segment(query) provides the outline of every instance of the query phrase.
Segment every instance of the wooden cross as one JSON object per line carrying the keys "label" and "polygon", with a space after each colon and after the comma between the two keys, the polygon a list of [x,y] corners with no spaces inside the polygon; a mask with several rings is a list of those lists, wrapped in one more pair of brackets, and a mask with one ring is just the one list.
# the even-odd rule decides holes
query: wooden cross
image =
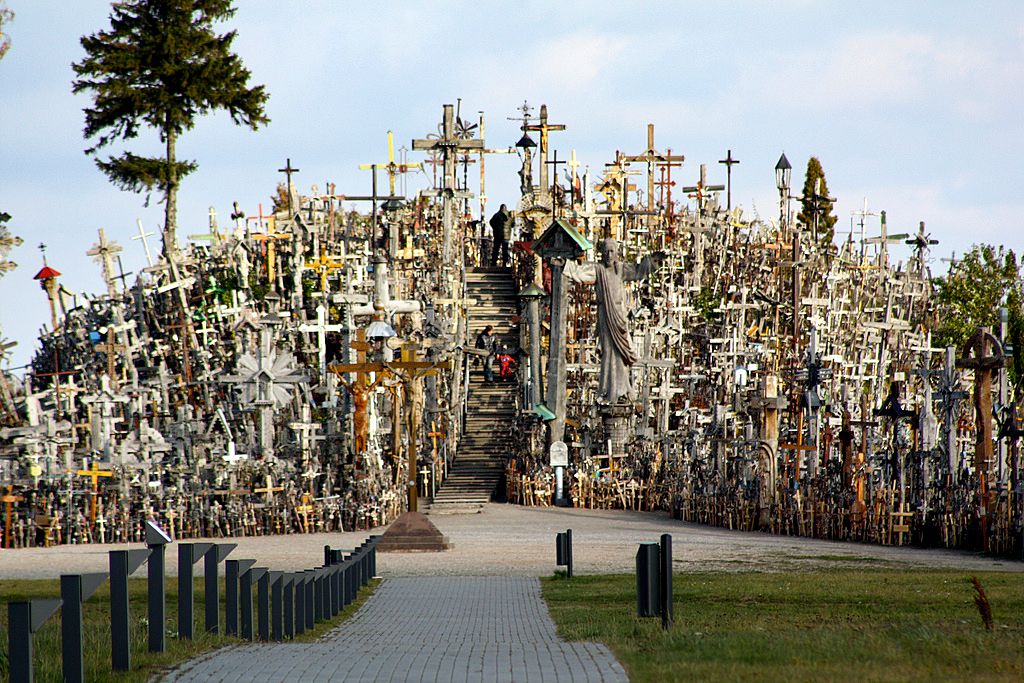
{"label": "wooden cross", "polygon": [[442,257],[447,262],[451,254],[451,244],[453,229],[453,201],[458,190],[456,180],[456,158],[459,152],[484,149],[484,140],[480,138],[469,139],[459,136],[455,128],[454,113],[454,106],[450,104],[443,105],[442,132],[439,138],[416,139],[412,140],[412,149],[431,152],[441,151],[444,171],[443,196],[443,238]]}
{"label": "wooden cross", "polygon": [[96,498],[98,494],[98,482],[100,477],[112,477],[115,472],[108,470],[100,470],[98,464],[94,461],[91,468],[87,470],[79,470],[75,473],[79,476],[91,478],[92,482],[92,488],[90,500],[90,521],[94,524],[96,516]]}
{"label": "wooden cross", "polygon": [[960,358],[956,363],[956,367],[974,370],[974,399],[976,430],[976,441],[974,467],[979,483],[980,511],[982,523],[983,544],[987,543],[987,521],[986,511],[989,495],[987,481],[992,462],[993,425],[992,394],[992,378],[994,372],[1005,365],[1006,361],[1001,342],[994,336],[989,327],[979,327],[963,347]]}
{"label": "wooden cross", "polygon": [[257,488],[252,491],[255,493],[264,493],[268,503],[272,502],[274,498],[274,493],[285,490],[283,486],[278,486],[276,487],[272,485],[272,477],[268,474],[265,478],[265,487],[261,488]]}
{"label": "wooden cross", "polygon": [[292,174],[300,172],[300,169],[291,167],[290,158],[287,158],[285,167],[277,170],[280,172],[286,174],[287,184],[286,190],[287,194],[287,204],[290,218],[292,215],[293,211],[291,199],[292,191]]}
{"label": "wooden cross", "polygon": [[302,527],[304,533],[309,533],[309,516],[315,512],[315,508],[311,503],[311,496],[307,493],[302,493],[302,504],[294,506],[296,514],[302,517]]}
{"label": "wooden cross", "polygon": [[154,264],[150,249],[146,238],[155,235],[155,233],[148,233],[144,230],[141,219],[137,219],[138,235],[131,237],[132,240],[141,240],[142,242],[148,266],[153,266]]}
{"label": "wooden cross", "polygon": [[106,240],[104,228],[98,229],[99,237],[99,242],[86,252],[87,255],[91,256],[100,261],[102,268],[104,281],[108,289],[108,294],[112,300],[117,297],[113,259],[115,255],[123,250],[116,242],[109,242]]}
{"label": "wooden cross", "polygon": [[549,145],[548,140],[548,136],[550,132],[563,131],[567,128],[564,124],[548,124],[548,112],[546,104],[542,104],[540,108],[539,123],[535,124],[527,124],[523,126],[523,131],[536,131],[540,132],[539,154],[540,160],[540,186],[542,194],[547,192],[547,154]]}
{"label": "wooden cross", "polygon": [[[672,156],[670,147],[665,157],[665,161],[656,163],[661,172],[661,180],[655,183],[661,190],[661,195],[660,200],[665,209],[670,230],[674,219],[674,208],[672,200],[672,189],[677,183],[671,179],[671,169],[674,167],[681,167],[683,155]],[[680,162],[676,163],[677,158]]]}
{"label": "wooden cross", "polygon": [[725,159],[719,161],[718,163],[725,165],[727,169],[727,211],[731,211],[731,169],[733,165],[741,163],[738,159],[734,159],[731,153],[731,149],[729,149]]}
{"label": "wooden cross", "polygon": [[[267,232],[252,234],[251,238],[255,240],[265,242],[267,246],[267,268],[269,285],[272,291],[276,288],[276,242],[280,240],[288,240],[292,238],[292,233],[279,233],[275,231],[275,221],[271,220],[267,222]],[[263,218],[262,213],[262,205],[260,205],[260,217]]]}
{"label": "wooden cross", "polygon": [[107,327],[107,337],[105,343],[96,345],[96,349],[104,352],[107,360],[107,374],[115,389],[117,386],[117,378],[115,377],[116,363],[116,356],[117,352],[127,350],[126,345],[115,343],[113,325]]}
{"label": "wooden cross", "polygon": [[557,173],[558,165],[565,165],[566,163],[565,159],[560,160],[558,157],[557,150],[555,150],[552,159],[545,162],[553,167],[553,172],[552,189],[558,182],[558,178]]}
{"label": "wooden cross", "polygon": [[5,505],[5,515],[4,548],[11,548],[10,530],[11,526],[12,506],[16,503],[24,501],[24,498],[13,494],[13,485],[7,485],[7,493],[0,497],[0,501]]}
{"label": "wooden cross", "polygon": [[[361,328],[356,331],[356,340],[349,345],[357,352],[357,362],[353,364],[334,364],[327,366],[327,371],[337,374],[339,380],[349,391],[353,399],[353,423],[354,451],[357,457],[366,452],[369,435],[369,426],[366,414],[370,393],[383,380],[386,367],[383,363],[367,361],[366,353],[372,346],[365,340],[365,330]],[[352,382],[346,381],[344,374],[355,373],[357,378]],[[378,373],[372,383],[369,378],[371,373]]]}
{"label": "wooden cross", "polygon": [[655,184],[654,175],[655,164],[678,162],[680,166],[685,159],[683,155],[672,156],[670,150],[667,155],[662,154],[655,149],[654,138],[654,123],[647,123],[647,148],[642,154],[623,157],[626,162],[646,162],[648,166],[648,202],[647,207],[649,211],[654,211],[653,201]]}
{"label": "wooden cross", "polygon": [[687,186],[680,189],[685,192],[689,193],[689,197],[697,199],[697,206],[699,215],[703,215],[706,203],[706,194],[712,192],[717,192],[725,189],[725,185],[707,185],[707,168],[706,164],[701,164],[698,182],[693,186]]}
{"label": "wooden cross", "polygon": [[345,260],[331,257],[325,254],[321,254],[317,260],[311,260],[306,262],[306,267],[314,270],[320,274],[320,278],[321,292],[326,296],[328,289],[327,280],[329,273],[345,269]]}
{"label": "wooden cross", "polygon": [[388,369],[402,381],[407,407],[408,466],[409,488],[409,511],[416,511],[418,504],[415,476],[417,464],[417,443],[419,428],[419,409],[416,403],[422,398],[422,378],[436,374],[439,368],[448,367],[448,361],[427,361],[418,359],[418,345],[410,342],[402,345],[401,360],[388,363]]}
{"label": "wooden cross", "polygon": [[[378,164],[377,166],[385,169],[388,174],[389,180],[389,190],[391,195],[396,195],[396,179],[398,175],[405,175],[411,169],[423,169],[423,163],[406,163],[405,161],[396,164],[394,150],[393,134],[391,130],[387,131],[388,161],[386,164]],[[368,170],[372,168],[373,164],[362,164],[358,166],[362,170]]]}

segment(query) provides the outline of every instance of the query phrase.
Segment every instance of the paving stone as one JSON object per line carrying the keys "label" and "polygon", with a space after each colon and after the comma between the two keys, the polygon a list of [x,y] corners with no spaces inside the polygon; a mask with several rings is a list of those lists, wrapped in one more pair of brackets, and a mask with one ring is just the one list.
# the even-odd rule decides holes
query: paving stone
{"label": "paving stone", "polygon": [[385,580],[355,616],[318,642],[243,645],[189,662],[166,676],[165,681],[255,680],[264,681],[389,681],[396,682],[543,681],[628,681],[625,671],[604,644],[561,641],[540,594],[539,580],[526,577],[404,577]]}

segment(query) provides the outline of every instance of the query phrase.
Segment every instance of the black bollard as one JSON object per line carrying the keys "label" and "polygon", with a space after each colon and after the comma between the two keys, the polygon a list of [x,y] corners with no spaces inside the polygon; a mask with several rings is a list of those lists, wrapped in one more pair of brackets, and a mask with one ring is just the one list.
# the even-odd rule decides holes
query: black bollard
{"label": "black bollard", "polygon": [[251,567],[241,574],[239,580],[239,597],[241,609],[241,639],[252,641],[254,636],[253,593],[253,586],[263,574],[267,572],[266,568]]}
{"label": "black bollard", "polygon": [[637,617],[653,617],[659,614],[660,602],[659,591],[660,585],[659,572],[659,544],[652,542],[640,543],[636,556],[637,600]]}
{"label": "black bollard", "polygon": [[64,680],[70,683],[81,683],[85,681],[83,647],[83,602],[89,598],[108,577],[106,573],[61,575],[60,580],[62,605],[61,622],[62,657]]}
{"label": "black bollard", "polygon": [[294,574],[294,604],[295,608],[294,625],[294,635],[300,635],[306,631],[306,619],[305,612],[306,600],[305,596],[306,592],[306,582],[308,577],[303,572],[298,572]]}
{"label": "black bollard", "polygon": [[226,611],[225,628],[226,635],[239,636],[239,591],[241,575],[255,565],[255,560],[228,560],[225,564],[225,586],[226,602],[225,607]]}
{"label": "black bollard", "polygon": [[172,542],[171,538],[164,530],[151,520],[146,520],[145,539],[149,549],[147,582],[148,592],[147,614],[148,620],[148,648],[150,652],[164,652],[166,648],[166,630],[165,615],[166,611],[165,556],[166,545]]}
{"label": "black bollard", "polygon": [[674,620],[673,615],[673,583],[672,537],[669,533],[661,535],[660,556],[660,612],[662,620],[662,629],[667,630],[671,629]]}
{"label": "black bollard", "polygon": [[270,597],[271,575],[273,572],[266,571],[258,580],[257,607],[258,637],[262,641],[270,641]]}
{"label": "black bollard", "polygon": [[108,555],[110,576],[111,606],[111,647],[112,667],[114,671],[130,671],[130,623],[128,577],[148,559],[150,553],[149,549],[134,549],[125,551],[110,551]]}
{"label": "black bollard", "polygon": [[9,680],[13,683],[31,683],[34,678],[33,655],[33,635],[61,606],[61,599],[36,599],[27,601],[8,602],[8,660]]}
{"label": "black bollard", "polygon": [[305,626],[307,630],[311,630],[315,627],[316,601],[316,593],[315,572],[310,570],[306,570],[305,595],[305,604],[304,608],[305,620]]}
{"label": "black bollard", "polygon": [[284,636],[283,627],[284,622],[283,605],[283,599],[284,573],[280,571],[270,571],[271,607],[271,638],[275,641],[282,641]]}
{"label": "black bollard", "polygon": [[194,633],[194,598],[193,565],[206,554],[214,545],[210,543],[179,543],[178,548],[178,638],[192,640]]}
{"label": "black bollard", "polygon": [[293,638],[295,634],[296,617],[294,596],[295,594],[295,575],[289,573],[284,576],[282,580],[283,608],[283,633],[286,638]]}
{"label": "black bollard", "polygon": [[216,544],[206,552],[204,557],[205,609],[205,628],[208,633],[219,633],[219,627],[220,604],[219,597],[219,564],[236,548],[238,544]]}

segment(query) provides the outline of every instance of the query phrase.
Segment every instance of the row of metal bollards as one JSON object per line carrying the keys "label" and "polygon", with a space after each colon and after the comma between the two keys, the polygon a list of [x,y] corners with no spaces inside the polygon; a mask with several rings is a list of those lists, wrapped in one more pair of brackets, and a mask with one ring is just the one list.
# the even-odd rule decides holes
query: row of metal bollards
{"label": "row of metal bollards", "polygon": [[[63,680],[74,682],[84,681],[83,631],[82,604],[110,577],[111,663],[113,671],[131,670],[128,577],[147,561],[147,607],[149,652],[165,651],[165,546],[172,541],[157,525],[147,521],[146,536],[147,549],[109,551],[109,573],[61,575],[61,598],[9,602],[8,607],[9,672],[12,683],[33,681],[33,634],[60,608],[61,614]],[[256,624],[260,640],[283,640],[303,633],[317,622],[334,616],[356,599],[358,592],[376,573],[376,536],[372,536],[346,557],[343,551],[325,547],[325,566],[300,572],[282,572],[254,566],[256,560],[227,560],[225,572],[226,610],[225,633],[254,640],[253,585],[257,586]],[[203,558],[205,571],[205,629],[212,634],[220,632],[219,565],[235,548],[237,544],[183,543],[178,545],[178,639],[191,639],[194,634],[193,565]]]}
{"label": "row of metal bollards", "polygon": [[[672,551],[672,538],[670,534],[662,534],[659,543],[654,542],[640,543],[636,556],[637,600],[637,617],[650,617],[661,616],[663,629],[669,630],[674,622],[672,572],[673,568]],[[556,565],[567,567],[567,577],[573,577],[572,530],[556,533]]]}

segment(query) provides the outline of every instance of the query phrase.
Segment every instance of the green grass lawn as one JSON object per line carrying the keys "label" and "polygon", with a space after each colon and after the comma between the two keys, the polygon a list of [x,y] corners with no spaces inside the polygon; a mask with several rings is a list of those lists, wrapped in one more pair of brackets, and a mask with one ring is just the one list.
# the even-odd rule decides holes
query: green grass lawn
{"label": "green grass lawn", "polygon": [[[85,623],[84,642],[86,681],[145,681],[158,672],[202,653],[241,642],[238,638],[205,633],[203,608],[205,593],[202,579],[195,579],[195,641],[177,640],[177,579],[168,579],[166,585],[166,652],[150,654],[147,650],[146,579],[129,579],[131,617],[132,671],[114,674],[111,669],[110,628],[109,612],[110,602],[109,583],[103,586],[82,606]],[[0,580],[0,646],[0,680],[8,680],[7,602],[22,599],[59,597],[59,581],[55,579],[42,580]],[[59,610],[34,637],[36,680],[41,682],[62,681],[60,615]],[[373,581],[368,588],[362,590],[354,603],[331,620],[318,623],[314,628],[297,637],[298,641],[315,640],[337,626],[355,612],[380,581]],[[220,629],[224,629],[224,588],[222,579],[220,594],[222,606]]]}
{"label": "green grass lawn", "polygon": [[995,627],[986,631],[974,601],[975,593],[966,572],[861,569],[782,573],[699,573],[674,575],[675,627],[663,633],[659,618],[637,619],[635,576],[629,575],[543,578],[543,592],[560,635],[568,640],[592,640],[607,643],[635,681],[952,681],[1024,681],[1024,575],[1018,573],[976,572],[987,594]]}

